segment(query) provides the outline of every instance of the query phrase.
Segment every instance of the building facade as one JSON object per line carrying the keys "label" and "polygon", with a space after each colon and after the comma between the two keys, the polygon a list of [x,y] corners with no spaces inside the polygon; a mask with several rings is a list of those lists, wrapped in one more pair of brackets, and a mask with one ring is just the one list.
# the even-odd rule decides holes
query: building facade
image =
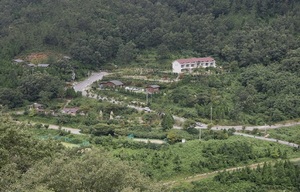
{"label": "building facade", "polygon": [[154,93],[158,93],[159,91],[160,86],[158,85],[148,85],[146,88],[146,93],[153,94]]}
{"label": "building facade", "polygon": [[113,80],[111,81],[105,82],[101,82],[99,85],[100,88],[110,87],[112,88],[123,87],[124,85],[121,81],[117,80]]}
{"label": "building facade", "polygon": [[179,59],[172,62],[172,69],[173,73],[180,73],[187,72],[191,72],[194,70],[192,69],[203,67],[201,68],[212,67],[216,67],[216,63],[214,59],[211,57],[207,57],[203,58],[197,58]]}

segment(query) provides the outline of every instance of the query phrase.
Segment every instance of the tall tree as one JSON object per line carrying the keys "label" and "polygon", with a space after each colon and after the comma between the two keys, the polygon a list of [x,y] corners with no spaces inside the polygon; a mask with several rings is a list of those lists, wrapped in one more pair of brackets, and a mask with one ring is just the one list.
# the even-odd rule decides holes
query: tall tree
{"label": "tall tree", "polygon": [[173,126],[175,122],[174,118],[173,117],[170,113],[166,113],[163,117],[161,124],[161,125],[163,129],[163,130],[167,130],[173,128]]}

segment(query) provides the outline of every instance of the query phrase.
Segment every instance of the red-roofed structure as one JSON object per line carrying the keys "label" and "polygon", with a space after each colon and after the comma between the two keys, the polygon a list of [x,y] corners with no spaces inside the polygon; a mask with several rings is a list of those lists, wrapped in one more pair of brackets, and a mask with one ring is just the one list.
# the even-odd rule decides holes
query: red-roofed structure
{"label": "red-roofed structure", "polygon": [[202,68],[211,67],[216,67],[216,63],[214,59],[211,57],[205,57],[203,58],[195,58],[179,59],[172,62],[172,66],[174,74],[175,73],[181,73],[185,71],[192,72],[193,69],[195,68],[204,67]]}
{"label": "red-roofed structure", "polygon": [[148,85],[146,88],[146,92],[150,94],[156,93],[160,91],[159,90],[160,86],[158,85]]}
{"label": "red-roofed structure", "polygon": [[72,108],[63,108],[62,113],[70,115],[75,116],[78,111],[80,108],[79,107],[76,107]]}

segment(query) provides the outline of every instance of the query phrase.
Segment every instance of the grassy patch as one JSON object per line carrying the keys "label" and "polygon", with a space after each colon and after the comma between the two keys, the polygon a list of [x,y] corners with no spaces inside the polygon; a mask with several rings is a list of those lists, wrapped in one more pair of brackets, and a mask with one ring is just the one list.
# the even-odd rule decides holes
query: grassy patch
{"label": "grassy patch", "polygon": [[270,138],[273,138],[286,141],[292,142],[298,144],[300,144],[300,126],[294,126],[290,127],[286,127],[277,129],[272,129],[267,131],[267,132],[270,136]]}
{"label": "grassy patch", "polygon": [[62,142],[61,142],[65,147],[70,148],[80,147],[80,145],[70,143]]}

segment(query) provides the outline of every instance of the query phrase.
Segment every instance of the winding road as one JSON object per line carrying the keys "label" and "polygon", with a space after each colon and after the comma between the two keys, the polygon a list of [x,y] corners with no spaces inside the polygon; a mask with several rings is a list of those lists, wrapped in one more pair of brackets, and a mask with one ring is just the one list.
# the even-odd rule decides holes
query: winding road
{"label": "winding road", "polygon": [[[216,125],[211,128],[213,130],[218,130],[229,129],[233,128],[238,131],[243,129],[248,130],[258,129],[261,130],[274,129],[284,127],[288,127],[296,125],[300,125],[300,122],[293,122],[291,123],[281,124],[258,126],[246,126],[246,127],[241,125],[235,126],[226,126]],[[98,80],[101,80],[104,76],[109,74],[106,72],[99,72],[95,73],[92,73],[92,75],[83,81],[80,82],[74,85],[74,90],[77,91],[81,91],[83,96],[91,97],[92,98],[96,98],[96,96],[94,96],[88,95],[86,91],[90,85],[94,82]],[[242,133],[238,133],[236,132],[233,134],[241,136],[250,137],[257,139],[273,142],[277,142],[291,147],[298,147],[299,149],[299,145],[285,141],[269,138],[256,136]],[[62,128],[74,134],[80,134],[78,130],[71,128]],[[144,108],[132,105],[128,105],[128,107],[133,108],[139,111],[145,110],[144,109]],[[182,122],[184,122],[185,118],[180,117],[176,116],[173,116],[175,120]],[[201,129],[205,129],[209,126],[206,124],[202,124],[201,127],[197,127],[195,128]],[[119,101],[113,100],[109,101],[117,104],[123,103]],[[181,129],[181,127],[174,127],[177,129]],[[156,111],[150,110],[154,113]],[[52,127],[55,128],[57,127]]]}
{"label": "winding road", "polygon": [[[87,92],[86,91],[90,85],[94,82],[98,80],[100,80],[105,76],[109,74],[106,72],[95,72],[97,73],[92,73],[92,75],[86,79],[74,85],[73,87],[76,92],[80,91],[85,96],[87,96]],[[281,124],[258,126],[246,126],[245,125],[245,130],[250,130],[250,131],[254,129],[264,130],[267,129],[274,129],[282,127],[288,127],[296,125],[300,125],[300,122],[293,122],[291,123]],[[234,126],[226,126],[216,125],[212,127],[212,130],[218,130],[234,128],[236,130],[243,130],[243,128],[244,126],[240,125]],[[132,105],[128,105],[129,106],[127,107],[134,108],[140,111],[144,110],[144,108]],[[186,119],[181,117],[175,116],[173,116],[175,120],[182,122],[186,121],[184,120]],[[201,128],[207,128],[208,125],[204,124],[203,123]],[[112,100],[112,102],[116,103],[120,103],[118,102],[120,101]],[[89,97],[92,97],[93,96],[89,95]],[[96,96],[93,97],[94,99]]]}
{"label": "winding road", "polygon": [[[293,123],[278,124],[272,125],[268,126],[270,125],[258,126],[246,126],[245,125],[245,130],[253,131],[251,130],[255,129],[263,130],[268,129],[275,129],[285,127],[289,127],[297,125],[300,125],[300,122],[291,122]],[[213,130],[218,130],[234,128],[236,130],[243,130],[243,128],[244,126],[240,125],[236,126],[223,126],[217,125],[212,127]]]}
{"label": "winding road", "polygon": [[276,139],[264,137],[252,135],[241,133],[235,132],[234,135],[249,137],[257,139],[266,141],[275,142],[285,145],[292,147],[299,148],[299,145],[297,144],[286,141]]}

